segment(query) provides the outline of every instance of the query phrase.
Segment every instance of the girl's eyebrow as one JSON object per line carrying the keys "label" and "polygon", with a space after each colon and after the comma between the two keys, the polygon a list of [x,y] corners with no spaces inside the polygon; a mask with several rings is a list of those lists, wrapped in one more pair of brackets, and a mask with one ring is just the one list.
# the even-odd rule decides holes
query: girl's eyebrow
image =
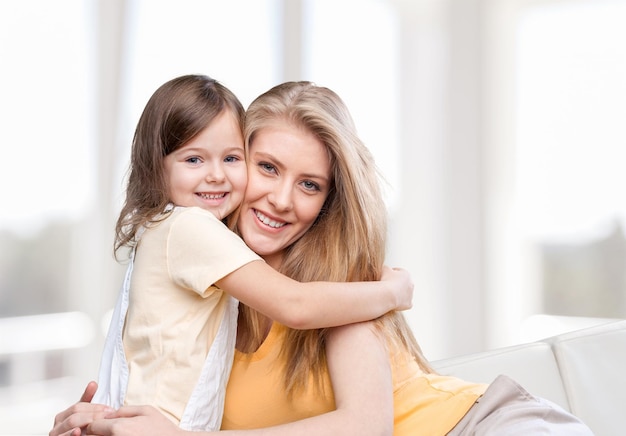
{"label": "girl's eyebrow", "polygon": [[[193,146],[189,147],[181,148],[175,151],[185,152],[200,153],[207,151],[204,147],[199,146]],[[239,152],[243,152],[244,150],[243,146],[231,146],[224,149],[224,151],[228,153],[231,152],[235,151]]]}
{"label": "girl's eyebrow", "polygon": [[234,152],[232,151],[240,152],[244,152],[244,147],[242,146],[233,146],[226,148],[225,152]]}

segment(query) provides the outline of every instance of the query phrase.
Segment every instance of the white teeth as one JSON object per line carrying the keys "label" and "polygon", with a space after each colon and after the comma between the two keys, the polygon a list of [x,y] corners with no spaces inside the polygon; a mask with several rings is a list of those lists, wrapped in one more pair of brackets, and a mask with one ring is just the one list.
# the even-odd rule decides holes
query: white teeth
{"label": "white teeth", "polygon": [[218,199],[223,198],[226,194],[227,193],[215,194],[205,194],[201,193],[198,195],[204,199],[209,199],[213,200],[214,199]]}
{"label": "white teeth", "polygon": [[286,225],[286,223],[280,223],[276,221],[269,219],[269,218],[258,211],[254,211],[258,219],[264,223],[264,224],[274,228],[278,228],[282,227]]}

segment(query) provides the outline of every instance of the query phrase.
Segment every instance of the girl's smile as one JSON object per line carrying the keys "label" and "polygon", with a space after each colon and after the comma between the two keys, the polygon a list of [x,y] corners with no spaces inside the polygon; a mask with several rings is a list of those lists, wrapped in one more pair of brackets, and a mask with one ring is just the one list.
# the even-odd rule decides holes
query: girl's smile
{"label": "girl's smile", "polygon": [[176,205],[189,207],[196,206],[208,210],[221,219],[233,212],[242,201],[247,179],[242,133],[237,121],[230,111],[226,110],[215,118],[209,125],[190,141],[164,158],[165,173],[168,183],[171,201]]}

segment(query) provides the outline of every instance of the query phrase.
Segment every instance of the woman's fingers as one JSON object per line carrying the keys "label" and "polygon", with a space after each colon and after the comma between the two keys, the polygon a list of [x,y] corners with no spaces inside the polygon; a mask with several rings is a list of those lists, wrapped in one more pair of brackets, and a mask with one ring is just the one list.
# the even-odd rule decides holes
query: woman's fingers
{"label": "woman's fingers", "polygon": [[90,403],[97,389],[97,383],[94,381],[90,381],[86,387],[81,397],[80,402],[85,402]]}
{"label": "woman's fingers", "polygon": [[106,419],[99,419],[89,424],[86,428],[88,434],[95,434],[103,436],[171,436],[182,431],[155,408],[150,406],[125,406],[114,412],[106,415]]}
{"label": "woman's fingers", "polygon": [[80,429],[97,419],[103,418],[115,410],[107,406],[97,404],[93,404],[81,402],[75,404],[59,414],[55,417],[54,426],[48,436],[80,436]]}

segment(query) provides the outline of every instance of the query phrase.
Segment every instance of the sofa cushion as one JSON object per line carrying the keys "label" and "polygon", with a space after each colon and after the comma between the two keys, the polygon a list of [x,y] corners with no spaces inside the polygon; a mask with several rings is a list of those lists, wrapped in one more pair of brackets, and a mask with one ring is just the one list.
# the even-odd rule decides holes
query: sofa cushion
{"label": "sofa cushion", "polygon": [[435,369],[442,374],[456,376],[465,380],[488,383],[494,380],[499,374],[504,374],[515,380],[527,390],[533,394],[550,400],[569,410],[569,405],[566,393],[562,384],[558,366],[550,344],[543,342],[532,343],[506,347],[494,350],[433,362]]}

